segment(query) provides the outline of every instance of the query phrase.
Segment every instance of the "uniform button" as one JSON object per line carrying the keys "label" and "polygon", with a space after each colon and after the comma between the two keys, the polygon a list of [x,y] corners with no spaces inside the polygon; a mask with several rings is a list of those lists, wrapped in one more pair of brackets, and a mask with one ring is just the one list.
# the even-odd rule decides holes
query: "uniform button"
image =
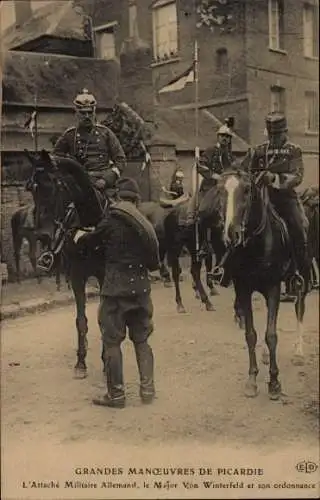
{"label": "uniform button", "polygon": [[97,143],[101,142],[100,141],[99,137],[97,140]]}
{"label": "uniform button", "polygon": [[94,132],[96,133],[94,134],[99,135],[99,132],[97,131]]}
{"label": "uniform button", "polygon": [[131,277],[130,282],[134,282],[134,279],[132,278]]}
{"label": "uniform button", "polygon": [[103,156],[104,155],[99,155],[99,159],[100,157],[102,160]]}
{"label": "uniform button", "polygon": [[78,133],[77,132],[76,137],[80,137],[80,134]]}
{"label": "uniform button", "polygon": [[145,292],[147,292],[147,289],[142,290]]}
{"label": "uniform button", "polygon": [[137,292],[134,290],[132,290],[132,294],[135,294]]}
{"label": "uniform button", "polygon": [[138,266],[141,268],[144,266],[141,264]]}
{"label": "uniform button", "polygon": [[131,264],[127,267],[129,267],[130,270],[133,266]]}

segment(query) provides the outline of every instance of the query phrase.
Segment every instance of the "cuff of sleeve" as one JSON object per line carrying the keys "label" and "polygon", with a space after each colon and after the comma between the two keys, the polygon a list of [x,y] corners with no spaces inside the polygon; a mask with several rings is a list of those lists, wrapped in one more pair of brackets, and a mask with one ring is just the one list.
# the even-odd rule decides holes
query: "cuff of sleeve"
{"label": "cuff of sleeve", "polygon": [[271,186],[276,189],[280,189],[280,178],[279,174],[273,174],[275,175],[275,179],[272,183]]}
{"label": "cuff of sleeve", "polygon": [[121,174],[120,170],[116,167],[112,167],[111,171],[112,169],[112,173],[113,171],[117,176],[117,178],[120,178]]}

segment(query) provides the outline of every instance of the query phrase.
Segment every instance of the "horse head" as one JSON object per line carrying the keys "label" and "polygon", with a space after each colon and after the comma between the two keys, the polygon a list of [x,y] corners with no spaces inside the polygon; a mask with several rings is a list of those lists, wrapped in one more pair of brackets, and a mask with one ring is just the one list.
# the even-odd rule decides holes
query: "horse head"
{"label": "horse head", "polygon": [[240,168],[237,164],[233,164],[221,174],[215,176],[217,183],[206,195],[200,206],[200,216],[215,219],[216,223],[215,225],[222,229],[222,238],[226,246],[237,247],[245,244],[248,230],[249,219],[251,215],[251,209],[256,190],[250,176]]}

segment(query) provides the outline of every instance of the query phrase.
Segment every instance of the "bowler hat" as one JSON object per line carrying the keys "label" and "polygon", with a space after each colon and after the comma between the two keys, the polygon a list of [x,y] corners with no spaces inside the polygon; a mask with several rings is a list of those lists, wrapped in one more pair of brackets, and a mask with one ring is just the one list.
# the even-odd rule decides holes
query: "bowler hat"
{"label": "bowler hat", "polygon": [[135,201],[139,200],[141,196],[139,187],[137,183],[134,179],[127,177],[123,177],[118,180],[116,186],[118,193],[119,196],[124,199],[134,200]]}
{"label": "bowler hat", "polygon": [[266,122],[266,127],[268,132],[271,133],[278,133],[285,132],[288,130],[286,117],[283,113],[277,112],[272,112],[267,115],[265,120]]}

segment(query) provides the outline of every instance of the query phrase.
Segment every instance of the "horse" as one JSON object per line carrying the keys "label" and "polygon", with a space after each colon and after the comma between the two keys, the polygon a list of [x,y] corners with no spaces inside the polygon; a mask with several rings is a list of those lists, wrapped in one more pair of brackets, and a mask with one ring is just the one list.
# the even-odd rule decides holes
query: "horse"
{"label": "horse", "polygon": [[[19,284],[21,281],[21,277],[20,264],[22,243],[24,239],[28,241],[28,256],[32,266],[34,274],[39,284],[41,283],[41,274],[37,265],[38,242],[41,247],[40,251],[50,250],[51,244],[51,237],[49,233],[44,231],[37,231],[34,227],[28,226],[27,221],[33,208],[33,205],[25,205],[16,210],[13,214],[10,221],[16,270],[16,280]],[[60,291],[61,287],[62,260],[57,258],[55,269],[55,278],[57,290]]]}
{"label": "horse", "polygon": [[[105,267],[104,253],[102,248],[89,249],[84,253],[77,247],[75,238],[81,228],[95,227],[102,218],[106,200],[93,186],[89,176],[81,164],[71,157],[53,157],[43,150],[38,153],[25,151],[32,165],[33,170],[32,178],[37,188],[36,203],[42,207],[50,207],[51,221],[55,229],[50,253],[45,253],[38,259],[38,264],[49,269],[56,257],[62,254],[68,265],[68,277],[74,295],[76,307],[76,326],[78,343],[77,352],[77,359],[74,369],[74,378],[82,379],[87,377],[87,369],[86,360],[88,345],[88,321],[86,315],[86,285],[89,278],[93,276],[97,279],[100,289],[103,283]],[[101,355],[103,361],[103,353]]]}
{"label": "horse", "polygon": [[[185,202],[176,206],[168,214],[164,220],[165,244],[167,251],[168,264],[171,268],[175,289],[175,299],[178,313],[185,313],[186,311],[182,300],[180,286],[180,274],[181,270],[179,262],[179,258],[184,248],[186,248],[191,258],[191,272],[193,283],[193,287],[197,296],[205,306],[207,311],[214,311],[215,309],[206,292],[202,283],[201,276],[201,266],[204,259],[207,267],[207,284],[211,290],[211,295],[217,295],[218,293],[215,288],[213,281],[208,274],[208,270],[211,271],[212,262],[211,258],[208,258],[208,254],[201,255],[199,251],[204,243],[205,237],[205,233],[207,229],[205,223],[198,227],[197,223],[190,225],[185,225],[186,215],[188,204]],[[218,240],[215,240],[215,233],[211,232],[211,243],[214,242],[215,252],[219,257],[220,252],[216,250]]]}
{"label": "horse", "polygon": [[[259,186],[260,176],[254,179],[250,174],[233,167],[221,175],[217,185],[207,193],[202,203],[202,211],[208,217],[219,217],[222,223],[221,237],[227,249],[228,258],[227,262],[236,294],[236,302],[244,314],[245,328],[245,335],[249,356],[249,375],[245,387],[245,396],[254,398],[258,393],[257,379],[258,369],[256,355],[257,333],[255,329],[252,307],[252,294],[257,291],[264,296],[267,308],[267,320],[265,342],[269,352],[269,374],[268,391],[271,401],[281,398],[282,392],[277,361],[277,321],[280,302],[281,282],[285,280],[291,264],[290,238],[285,224],[275,211],[268,198],[268,189]],[[305,310],[305,301],[308,290],[310,268],[308,264],[302,272],[302,280],[296,282],[296,293],[295,312],[297,320],[297,339],[295,359],[303,360],[303,321]]]}

